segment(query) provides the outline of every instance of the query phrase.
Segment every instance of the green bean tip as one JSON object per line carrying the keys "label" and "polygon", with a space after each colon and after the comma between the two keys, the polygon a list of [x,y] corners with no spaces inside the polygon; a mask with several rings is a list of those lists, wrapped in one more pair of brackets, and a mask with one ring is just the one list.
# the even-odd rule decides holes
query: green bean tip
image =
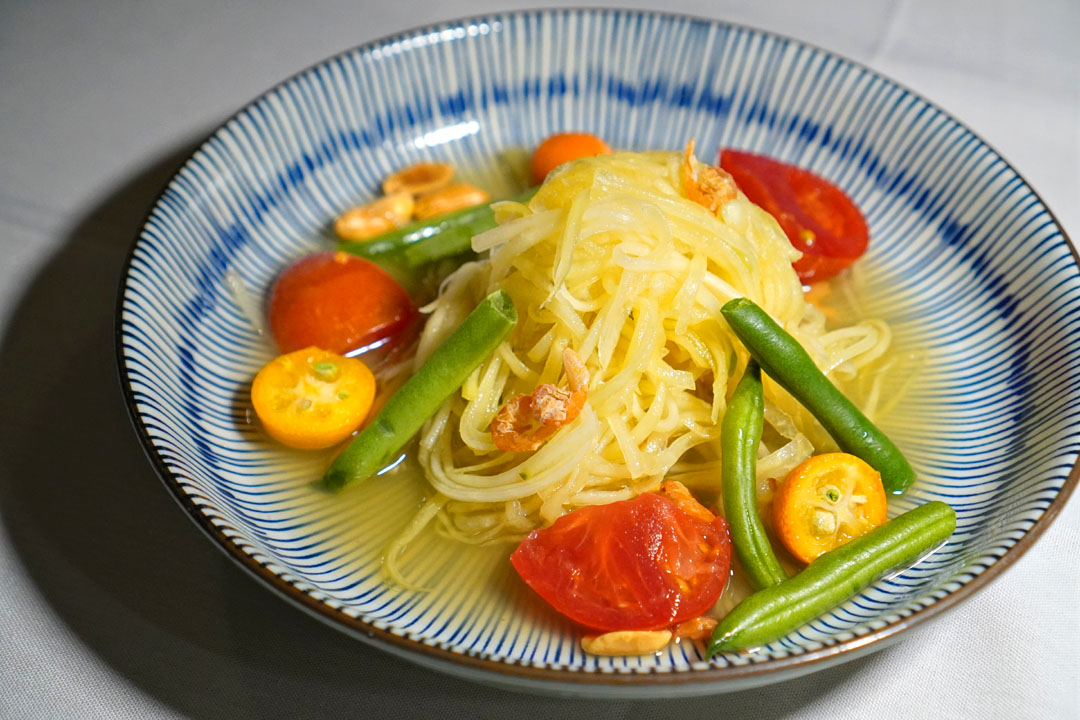
{"label": "green bean tip", "polygon": [[725,315],[725,316],[741,307],[749,305],[755,305],[752,301],[745,297],[738,297],[730,300],[721,307],[721,313]]}
{"label": "green bean tip", "polygon": [[488,296],[490,298],[492,308],[502,315],[506,320],[512,324],[517,322],[518,317],[515,305],[509,295],[505,291],[500,289]]}
{"label": "green bean tip", "polygon": [[348,483],[348,474],[340,469],[332,466],[323,476],[323,484],[329,491],[338,492]]}
{"label": "green bean tip", "polygon": [[707,647],[706,657],[711,657],[719,653],[726,652],[744,652],[749,650],[740,646],[733,639],[733,633],[728,632],[719,638],[714,634]]}

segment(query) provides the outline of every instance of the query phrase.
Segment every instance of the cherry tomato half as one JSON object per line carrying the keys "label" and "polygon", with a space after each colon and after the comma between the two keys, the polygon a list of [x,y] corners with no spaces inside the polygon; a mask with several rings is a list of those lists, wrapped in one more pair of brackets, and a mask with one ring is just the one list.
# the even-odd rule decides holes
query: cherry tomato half
{"label": "cherry tomato half", "polygon": [[278,278],[271,291],[269,313],[271,331],[283,354],[312,345],[342,355],[390,341],[410,327],[417,314],[417,309],[404,289],[387,273],[371,261],[341,252],[327,251],[304,257],[287,268]]}
{"label": "cherry tomato half", "polygon": [[791,242],[804,256],[793,265],[804,284],[824,280],[840,272],[866,252],[869,236],[865,220],[853,201],[840,189],[826,180],[806,170],[760,155],[726,149],[720,155],[720,166],[733,176],[738,186],[749,199],[775,217]]}
{"label": "cherry tomato half", "polygon": [[714,605],[728,582],[730,563],[730,540],[727,522],[703,509],[704,514],[689,511],[676,499],[653,493],[645,493],[632,500],[581,508],[559,518],[552,526],[531,532],[511,556],[511,562],[524,581],[557,610],[581,625],[605,631],[662,629],[706,613]]}

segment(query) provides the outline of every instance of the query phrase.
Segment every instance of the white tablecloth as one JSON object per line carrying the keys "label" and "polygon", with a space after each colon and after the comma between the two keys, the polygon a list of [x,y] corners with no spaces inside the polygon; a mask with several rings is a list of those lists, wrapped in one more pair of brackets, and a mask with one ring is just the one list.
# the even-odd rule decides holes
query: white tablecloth
{"label": "white tablecloth", "polygon": [[[281,79],[335,52],[410,26],[512,6],[512,0],[270,3],[248,2],[6,1],[0,13],[0,718],[208,717],[215,718],[443,717],[678,718],[700,717],[895,718],[1077,718],[1080,693],[1080,500],[1075,498],[1032,550],[982,592],[896,644],[861,660],[763,689],[707,699],[655,702],[587,702],[509,694],[419,669],[325,627],[269,593],[219,553],[173,503],[144,458],[121,402],[113,353],[113,308],[121,263],[148,207],[172,170],[200,138],[245,102]],[[1073,0],[865,1],[651,0],[665,9],[745,23],[804,39],[862,61],[936,101],[991,143],[1025,175],[1075,236],[1080,234],[1080,4]]]}

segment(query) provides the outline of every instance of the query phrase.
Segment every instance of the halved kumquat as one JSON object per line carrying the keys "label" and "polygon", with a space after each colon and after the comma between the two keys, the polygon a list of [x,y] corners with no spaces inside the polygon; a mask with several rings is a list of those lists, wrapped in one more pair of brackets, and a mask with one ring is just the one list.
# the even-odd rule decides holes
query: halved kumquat
{"label": "halved kumquat", "polygon": [[887,519],[887,501],[880,474],[859,457],[845,453],[829,453],[811,457],[793,470],[779,487],[773,501],[774,528],[781,541],[791,554],[803,562],[809,563],[823,553],[840,546],[885,523]]}
{"label": "halved kumquat", "polygon": [[348,438],[364,421],[371,408],[375,392],[375,380],[372,373],[362,361],[312,347],[277,356],[256,375],[252,386],[251,397],[255,411],[268,434],[283,444],[300,449],[316,449],[330,447]]}

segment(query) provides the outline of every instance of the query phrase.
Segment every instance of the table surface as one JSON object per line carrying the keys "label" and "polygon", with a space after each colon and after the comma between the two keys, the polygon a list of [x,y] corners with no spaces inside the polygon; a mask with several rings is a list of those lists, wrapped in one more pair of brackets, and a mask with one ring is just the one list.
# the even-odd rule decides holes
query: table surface
{"label": "table surface", "polygon": [[[122,261],[146,211],[174,168],[206,134],[240,106],[278,81],[340,50],[418,24],[510,7],[511,0],[370,3],[330,0],[280,4],[210,0],[162,3],[7,0],[0,9],[0,460],[0,717],[33,718],[199,717],[220,718],[435,717],[687,718],[716,716],[826,718],[966,718],[1077,717],[1080,694],[1080,500],[1074,499],[1028,554],[976,596],[881,652],[789,682],[716,698],[656,702],[584,701],[510,694],[423,670],[329,629],[271,594],[215,549],[171,500],[142,454],[120,396],[113,352],[113,310]],[[665,9],[753,25],[802,39],[859,60],[937,102],[993,145],[1024,174],[1075,237],[1080,233],[1080,4],[1075,1],[870,1],[651,0]]]}

